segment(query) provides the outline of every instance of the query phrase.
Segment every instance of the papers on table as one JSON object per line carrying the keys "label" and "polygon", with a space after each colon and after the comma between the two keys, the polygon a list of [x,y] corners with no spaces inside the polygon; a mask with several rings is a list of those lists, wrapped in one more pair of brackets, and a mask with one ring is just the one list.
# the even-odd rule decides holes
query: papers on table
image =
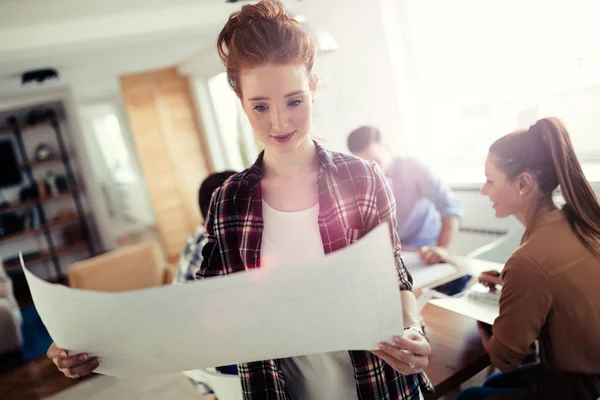
{"label": "papers on table", "polygon": [[402,252],[402,259],[407,269],[410,273],[413,279],[413,285],[415,288],[419,288],[440,280],[457,273],[457,269],[453,265],[444,263],[441,264],[427,265],[423,262],[417,252]]}
{"label": "papers on table", "polygon": [[499,314],[499,306],[486,303],[469,298],[466,294],[461,296],[449,298],[437,299],[433,299],[429,300],[430,303],[437,306],[482,322],[492,325]]}
{"label": "papers on table", "polygon": [[237,363],[351,349],[376,350],[378,342],[391,340],[393,336],[403,332],[402,310],[388,226],[382,225],[355,244],[312,264],[250,271],[184,284],[123,293],[107,293],[78,290],[45,282],[33,275],[21,261],[38,313],[57,345],[74,353],[86,352],[101,359],[97,372],[117,376],[134,376],[172,372]]}
{"label": "papers on table", "polygon": [[[492,304],[467,296],[468,291],[454,297],[448,298],[433,298],[436,294],[426,288],[417,300],[417,304],[420,310],[428,303],[435,305],[453,312],[455,312],[485,323],[492,324],[499,314],[499,308],[498,304]],[[415,288],[420,288],[439,281],[454,275],[458,272],[457,268],[449,264],[437,264],[429,266],[425,265],[416,252],[406,252],[401,255],[407,269],[412,275]],[[479,260],[459,259],[461,263],[468,263],[472,269],[481,270],[496,269],[500,270],[502,266],[498,264]],[[481,268],[474,268],[472,264],[481,264]]]}

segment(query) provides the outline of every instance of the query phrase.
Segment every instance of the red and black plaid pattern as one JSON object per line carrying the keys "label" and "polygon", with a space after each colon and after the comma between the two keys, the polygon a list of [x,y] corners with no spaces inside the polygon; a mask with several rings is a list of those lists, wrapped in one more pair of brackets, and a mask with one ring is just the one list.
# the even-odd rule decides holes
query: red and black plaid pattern
{"label": "red and black plaid pattern", "polygon": [[[331,152],[316,144],[321,164],[317,181],[319,193],[319,226],[325,253],[330,253],[348,246],[382,223],[389,223],[396,260],[400,290],[412,290],[412,279],[403,264],[400,255],[400,245],[396,232],[395,201],[386,180],[377,165],[347,155]],[[197,274],[198,279],[223,275],[260,267],[260,254],[263,229],[262,200],[260,185],[263,153],[249,169],[231,177],[213,196],[206,224],[207,241],[202,251],[203,259],[202,265]],[[424,373],[407,376],[400,375],[386,363],[371,353],[363,351],[349,351],[354,366],[358,398],[362,400],[405,399],[420,399],[419,387],[425,391],[432,391],[431,384]],[[271,399],[276,400],[289,399],[286,389],[285,380],[278,360],[267,360],[239,365],[239,371],[245,398],[251,400]]]}

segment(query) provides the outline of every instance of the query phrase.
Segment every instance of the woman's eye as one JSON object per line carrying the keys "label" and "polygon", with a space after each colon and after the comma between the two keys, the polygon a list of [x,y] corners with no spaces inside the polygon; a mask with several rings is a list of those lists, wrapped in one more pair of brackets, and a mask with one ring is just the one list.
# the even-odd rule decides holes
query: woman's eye
{"label": "woman's eye", "polygon": [[262,112],[260,113],[267,111],[269,109],[268,106],[264,105],[257,105],[252,108],[258,112]]}
{"label": "woman's eye", "polygon": [[301,100],[295,100],[288,103],[288,106],[292,107],[296,107],[300,105],[303,101]]}

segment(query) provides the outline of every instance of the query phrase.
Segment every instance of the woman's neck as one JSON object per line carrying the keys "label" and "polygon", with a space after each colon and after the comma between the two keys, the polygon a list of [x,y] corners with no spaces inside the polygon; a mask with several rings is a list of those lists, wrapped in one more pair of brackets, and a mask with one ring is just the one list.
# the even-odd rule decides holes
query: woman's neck
{"label": "woman's neck", "polygon": [[516,214],[515,216],[525,227],[528,230],[532,228],[536,220],[540,218],[549,212],[555,211],[557,208],[553,201],[551,196],[533,203],[527,207],[521,212]]}
{"label": "woman's neck", "polygon": [[314,142],[307,136],[298,147],[293,151],[289,153],[279,153],[266,148],[263,160],[263,176],[269,177],[282,176],[289,176],[304,173],[318,171],[318,156]]}

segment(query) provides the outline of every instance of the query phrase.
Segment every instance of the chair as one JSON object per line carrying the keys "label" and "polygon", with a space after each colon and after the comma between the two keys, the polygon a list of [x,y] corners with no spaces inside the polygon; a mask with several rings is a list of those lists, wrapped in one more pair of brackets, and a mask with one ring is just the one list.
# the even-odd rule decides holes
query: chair
{"label": "chair", "polygon": [[174,274],[173,269],[167,265],[159,245],[156,241],[147,241],[140,244],[118,249],[102,255],[80,261],[72,264],[67,271],[70,286],[74,288],[110,292],[130,291],[156,287],[168,284],[172,281]]}
{"label": "chair", "polygon": [[506,234],[491,242],[468,253],[466,257],[501,263],[506,263],[506,262],[514,250],[520,246],[520,241],[523,234],[523,229],[511,229]]}
{"label": "chair", "polygon": [[0,262],[0,355],[19,350],[23,341],[21,330],[22,319],[21,312],[13,293],[12,282],[6,273]]}

